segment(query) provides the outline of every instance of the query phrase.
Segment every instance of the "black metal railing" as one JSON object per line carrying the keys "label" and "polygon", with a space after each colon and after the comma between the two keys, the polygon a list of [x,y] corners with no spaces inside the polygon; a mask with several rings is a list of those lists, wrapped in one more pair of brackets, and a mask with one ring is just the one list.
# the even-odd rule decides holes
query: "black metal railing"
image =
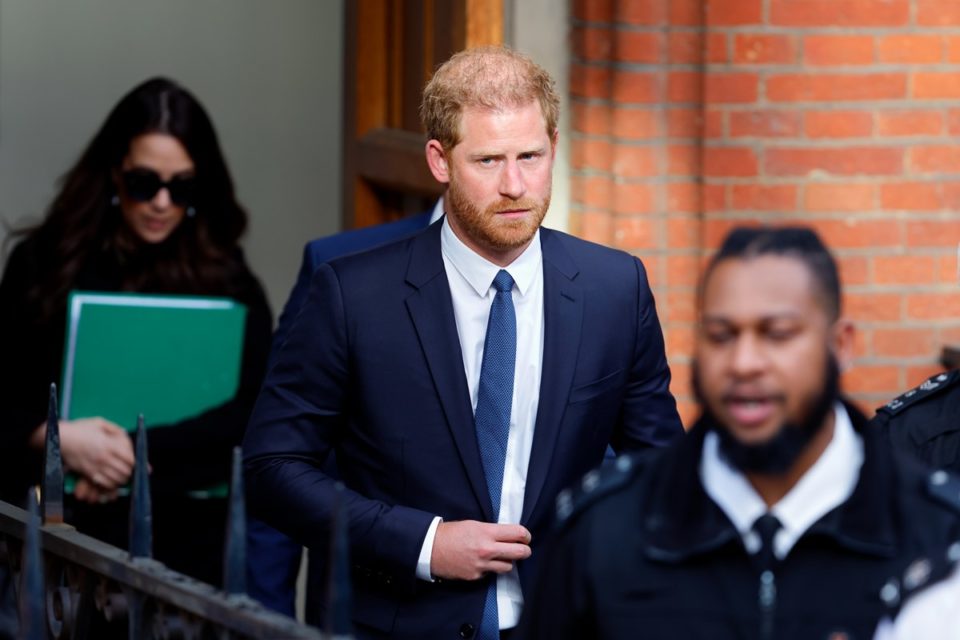
{"label": "black metal railing", "polygon": [[312,639],[350,638],[350,595],[346,527],[341,516],[335,518],[330,563],[330,615],[326,633],[269,610],[246,595],[246,525],[240,447],[234,453],[222,590],[180,574],[152,558],[152,522],[146,442],[142,415],[137,422],[136,459],[131,494],[129,552],[87,536],[64,523],[63,476],[55,387],[51,386],[43,482],[38,493],[32,490],[27,497],[27,510],[0,501],[0,579],[0,583],[13,584],[15,593],[0,594],[0,608],[17,608],[17,629],[0,629],[0,634],[27,640],[109,638],[180,640],[281,638]]}

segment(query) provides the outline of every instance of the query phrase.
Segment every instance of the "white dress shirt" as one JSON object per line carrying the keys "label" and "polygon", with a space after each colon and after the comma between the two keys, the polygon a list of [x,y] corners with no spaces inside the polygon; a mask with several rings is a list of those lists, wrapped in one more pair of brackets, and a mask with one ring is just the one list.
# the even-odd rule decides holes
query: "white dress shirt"
{"label": "white dress shirt", "polygon": [[438,220],[444,215],[444,196],[440,196],[434,205],[431,211],[431,215],[429,221],[431,225]]}
{"label": "white dress shirt", "polygon": [[[529,245],[515,261],[504,268],[514,280],[512,295],[517,325],[517,345],[513,396],[498,523],[516,523],[520,521],[539,398],[543,347],[543,281],[542,254],[538,230]],[[457,328],[472,408],[476,409],[479,381],[488,319],[495,292],[491,283],[501,268],[475,253],[458,238],[445,219],[441,233],[441,250],[452,298]],[[500,629],[512,628],[518,623],[523,601],[517,571],[515,566],[509,573],[497,577],[497,598]],[[441,518],[435,518],[424,540],[418,563],[417,576],[422,579],[431,580],[430,563],[435,533]]]}
{"label": "white dress shirt", "polygon": [[[850,418],[842,404],[836,403],[834,411],[835,419],[832,439],[820,457],[783,498],[769,510],[782,524],[774,539],[774,552],[777,558],[783,559],[807,530],[820,518],[849,499],[855,489],[864,458],[863,440],[853,428]],[[700,477],[706,492],[728,517],[739,532],[748,553],[757,553],[760,547],[759,536],[752,529],[754,522],[767,511],[766,504],[744,475],[722,457],[718,435],[712,432],[705,435],[700,467]]]}

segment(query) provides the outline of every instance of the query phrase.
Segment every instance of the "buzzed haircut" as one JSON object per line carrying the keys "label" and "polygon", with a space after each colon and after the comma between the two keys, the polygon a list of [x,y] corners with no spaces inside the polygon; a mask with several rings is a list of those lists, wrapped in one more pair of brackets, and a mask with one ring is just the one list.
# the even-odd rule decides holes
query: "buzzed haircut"
{"label": "buzzed haircut", "polygon": [[526,56],[509,48],[488,46],[468,49],[457,53],[439,67],[425,87],[420,108],[420,117],[429,139],[437,139],[447,151],[456,146],[461,140],[460,122],[465,107],[482,107],[495,110],[524,106],[533,101],[538,102],[546,127],[547,134],[552,140],[559,118],[559,100],[554,81],[549,73]]}
{"label": "buzzed haircut", "polygon": [[706,283],[718,264],[729,259],[747,260],[769,255],[795,258],[805,265],[813,277],[825,309],[831,321],[838,319],[841,312],[841,285],[836,261],[817,233],[809,227],[738,227],[729,232],[719,249],[709,261],[701,280],[700,291],[701,300]]}

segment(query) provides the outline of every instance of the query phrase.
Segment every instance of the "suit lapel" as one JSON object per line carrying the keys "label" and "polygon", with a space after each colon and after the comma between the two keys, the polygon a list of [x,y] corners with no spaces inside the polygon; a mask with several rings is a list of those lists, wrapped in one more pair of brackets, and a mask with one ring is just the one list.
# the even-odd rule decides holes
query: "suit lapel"
{"label": "suit lapel", "polygon": [[521,522],[527,522],[536,505],[550,468],[556,442],[573,378],[580,344],[583,312],[583,293],[575,281],[578,268],[550,230],[541,228],[541,239],[543,254],[544,301],[544,341],[540,393],[534,436],[528,468]]}
{"label": "suit lapel", "polygon": [[474,421],[463,365],[463,361],[449,287],[444,268],[440,246],[440,223],[436,223],[412,240],[411,255],[406,281],[416,289],[405,301],[414,325],[453,438],[472,488],[487,521],[495,521],[484,475],[475,432]]}

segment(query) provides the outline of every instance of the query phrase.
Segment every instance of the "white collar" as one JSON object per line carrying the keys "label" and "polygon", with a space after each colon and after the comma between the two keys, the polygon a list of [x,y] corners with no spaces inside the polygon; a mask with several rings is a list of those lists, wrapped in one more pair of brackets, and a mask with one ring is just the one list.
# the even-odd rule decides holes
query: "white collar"
{"label": "white collar", "polygon": [[[487,297],[494,278],[501,269],[501,267],[487,260],[465,245],[454,233],[445,216],[441,232],[441,249],[443,254],[454,266],[479,297]],[[525,250],[510,265],[503,267],[513,278],[518,293],[522,296],[530,289],[541,265],[542,253],[539,237],[539,229],[537,229],[533,238]]]}
{"label": "white collar", "polygon": [[[781,560],[809,528],[827,513],[848,500],[855,489],[864,457],[862,438],[855,432],[846,409],[838,402],[834,409],[834,431],[831,441],[817,460],[784,497],[770,509],[782,525],[775,538],[775,553]],[[724,512],[739,532],[749,553],[755,553],[759,548],[759,538],[752,530],[753,522],[767,511],[765,503],[744,475],[721,456],[719,449],[719,437],[714,431],[705,435],[700,466],[700,475],[705,491]]]}
{"label": "white collar", "polygon": [[444,215],[444,196],[441,195],[436,202],[431,212],[428,226],[431,225],[438,220]]}

